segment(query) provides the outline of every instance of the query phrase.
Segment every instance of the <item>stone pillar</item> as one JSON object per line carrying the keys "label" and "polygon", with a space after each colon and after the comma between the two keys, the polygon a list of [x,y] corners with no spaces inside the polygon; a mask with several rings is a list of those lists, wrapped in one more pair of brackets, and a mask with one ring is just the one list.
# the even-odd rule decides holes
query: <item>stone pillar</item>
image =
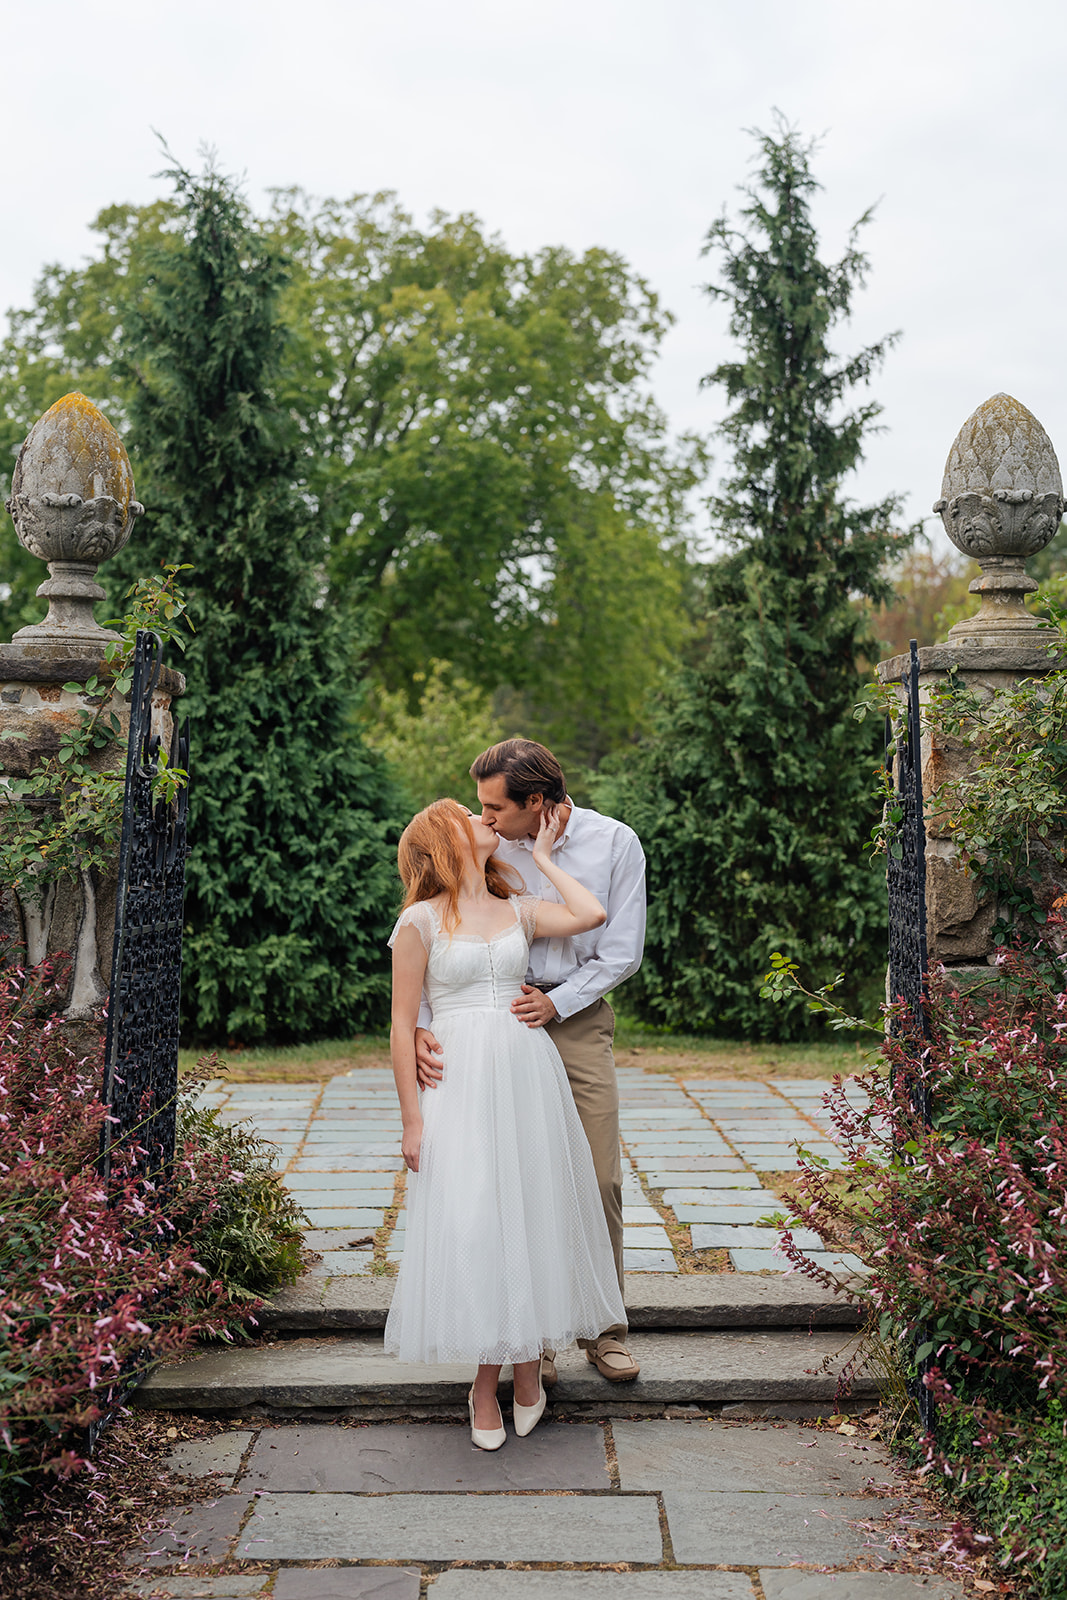
{"label": "stone pillar", "polygon": [[[919,649],[921,699],[952,672],[983,700],[991,699],[1024,678],[1042,677],[1052,670],[1045,625],[1025,609],[1025,597],[1039,586],[1026,572],[1025,560],[1045,547],[1057,533],[1064,508],[1063,487],[1055,451],[1043,427],[1027,408],[1007,394],[993,395],[964,424],[948,455],[940,499],[934,504],[955,547],[979,561],[982,573],[969,586],[983,597],[978,615],[954,625],[945,642]],[[992,956],[997,907],[992,900],[979,903],[973,880],[962,871],[946,817],[936,815],[938,787],[964,773],[972,757],[969,741],[923,730],[922,772],[926,811],[927,940],[930,961],[940,961],[964,982],[968,971],[985,970]],[[1067,887],[1049,856],[1047,878],[1039,893],[1049,903]],[[899,682],[908,658],[899,656],[878,664],[882,683]]]}
{"label": "stone pillar", "polygon": [[[56,755],[63,733],[77,727],[87,702],[81,689],[93,676],[105,683],[113,676],[104,651],[121,636],[96,623],[93,607],[106,593],[94,578],[99,564],[124,546],[143,507],[135,500],[132,470],[120,438],[98,409],[80,393],[66,395],[39,419],[25,441],[15,466],[9,508],[21,545],[48,564],[49,577],[36,592],[50,604],[43,622],[20,629],[9,644],[0,645],[0,731],[19,735],[0,740],[0,829],[4,826],[2,792],[12,778],[29,776],[41,762]],[[49,881],[46,874],[0,894],[0,930],[25,946],[30,965],[63,952],[70,960],[70,973],[63,1013],[70,1022],[96,1019],[109,990],[117,873],[110,867]],[[163,667],[154,701],[155,729],[168,749],[172,728],[170,701],[184,692],[183,674]],[[123,770],[130,709],[128,697],[113,693],[105,709],[118,717],[123,734],[98,755],[99,770]]]}

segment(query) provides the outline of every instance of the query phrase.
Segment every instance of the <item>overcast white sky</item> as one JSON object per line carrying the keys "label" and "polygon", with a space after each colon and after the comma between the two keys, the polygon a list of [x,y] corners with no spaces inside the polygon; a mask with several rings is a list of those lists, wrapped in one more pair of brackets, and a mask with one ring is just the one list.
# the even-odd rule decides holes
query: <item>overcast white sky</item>
{"label": "overcast white sky", "polygon": [[745,128],[770,126],[772,106],[824,141],[815,168],[826,189],[816,212],[829,251],[840,250],[851,222],[874,200],[878,215],[864,237],[873,268],[846,342],[850,348],[898,327],[905,335],[875,385],[888,432],[873,441],[853,491],[862,499],[903,491],[910,517],[930,512],[950,443],[963,419],[992,392],[1009,390],[1036,412],[1067,461],[1064,319],[1067,7],[1059,0],[619,0],[301,0],[36,0],[7,5],[2,34],[4,119],[9,136],[1,183],[0,308],[23,304],[44,261],[75,262],[93,247],[87,224],[104,204],[159,194],[157,128],[187,164],[204,141],[216,145],[225,168],[245,174],[253,203],[271,186],[297,184],[322,195],[392,188],[420,219],[433,207],[475,211],[516,250],[552,243],[618,249],[649,279],[678,318],[655,377],[656,393],[676,426],[710,430],[719,411],[715,394],[697,391],[700,377],[730,352],[721,314],[698,290],[709,270],[698,254],[707,228],[745,178],[753,147]]}

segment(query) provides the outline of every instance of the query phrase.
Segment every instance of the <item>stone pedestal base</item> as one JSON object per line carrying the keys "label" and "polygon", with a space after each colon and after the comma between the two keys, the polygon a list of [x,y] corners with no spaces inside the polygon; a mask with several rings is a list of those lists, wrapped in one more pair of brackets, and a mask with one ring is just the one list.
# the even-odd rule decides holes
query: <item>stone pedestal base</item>
{"label": "stone pedestal base", "polygon": [[[961,984],[975,980],[962,977],[969,972],[989,974],[988,960],[994,949],[992,931],[997,919],[997,905],[991,900],[980,900],[974,880],[962,870],[944,802],[939,799],[939,790],[965,774],[974,758],[972,745],[962,737],[947,736],[923,726],[921,752],[926,835],[926,880],[927,942],[929,959],[961,974]],[[944,683],[952,671],[979,699],[987,701],[1014,688],[1022,678],[1042,678],[1057,667],[1045,643],[1057,640],[1058,633],[1032,626],[1028,642],[997,643],[986,635],[920,648],[920,700],[927,703],[933,686]],[[1035,858],[1042,874],[1035,893],[1040,903],[1048,905],[1067,889],[1067,870],[1041,847]],[[910,664],[906,655],[880,662],[877,675],[884,684],[898,683]]]}
{"label": "stone pedestal base", "polygon": [[[24,949],[30,967],[50,958],[69,966],[62,1011],[67,1021],[84,1023],[99,1019],[109,987],[115,914],[116,865],[103,869],[84,870],[77,877],[42,882],[36,891],[26,883],[0,893],[0,932]],[[91,704],[70,685],[85,684],[91,677],[108,678],[107,663],[98,655],[72,655],[56,647],[49,656],[37,645],[27,652],[15,643],[0,647],[0,731],[18,735],[0,740],[0,830],[4,825],[3,791],[12,778],[27,777],[58,752],[63,735],[79,726],[80,715]],[[153,726],[168,748],[172,731],[171,700],[185,692],[182,674],[163,668],[153,703]],[[100,770],[124,770],[130,710],[128,699],[114,694],[105,709],[118,717],[123,733],[100,754]]]}

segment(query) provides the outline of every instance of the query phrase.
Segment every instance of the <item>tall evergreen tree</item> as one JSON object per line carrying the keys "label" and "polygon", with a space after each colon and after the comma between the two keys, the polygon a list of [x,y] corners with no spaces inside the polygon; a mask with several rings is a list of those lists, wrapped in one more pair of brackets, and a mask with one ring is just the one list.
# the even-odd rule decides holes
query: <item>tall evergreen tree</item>
{"label": "tall evergreen tree", "polygon": [[711,227],[707,249],[721,256],[722,277],[708,292],[728,305],[730,331],[742,346],[740,359],[722,364],[704,381],[723,386],[732,405],[722,430],[733,446],[733,471],[711,509],[728,552],[708,572],[708,611],[700,649],[662,696],[652,736],[598,785],[598,803],[637,829],[649,858],[650,914],[645,963],[626,994],[644,1018],[676,1027],[735,1036],[799,1036],[813,1022],[802,1003],[772,1007],[758,1000],[758,981],[775,949],[787,952],[817,981],[847,970],[854,994],[885,963],[885,880],[864,861],[862,846],[873,822],[872,771],[879,757],[869,722],[861,728],[849,713],[862,688],[861,658],[876,656],[865,604],[889,596],[884,563],[908,541],[892,529],[900,509],[897,498],[860,508],[843,496],[840,483],[862,458],[863,437],[881,408],[869,401],[848,410],[848,395],[879,366],[895,335],[842,360],[829,343],[868,267],[854,228],[841,261],[823,263],[811,217],[811,147],[782,124],[773,135],[758,134],[762,163],[736,228],[724,217]]}
{"label": "tall evergreen tree", "polygon": [[307,499],[298,492],[297,454],[289,420],[273,395],[283,336],[277,307],[286,267],[256,229],[232,183],[209,167],[201,177],[173,172],[182,205],[180,232],[161,241],[138,298],[127,315],[130,443],[149,513],[125,559],[127,573],[142,573],[158,562],[191,562],[187,591],[197,632],[184,661],[193,734],[193,779],[184,994],[188,1026],[198,1039],[293,1039],[344,1032],[382,1021],[388,987],[385,944],[396,899],[394,856],[398,802],[381,762],[356,737],[352,654],[335,610],[322,603],[325,540]]}

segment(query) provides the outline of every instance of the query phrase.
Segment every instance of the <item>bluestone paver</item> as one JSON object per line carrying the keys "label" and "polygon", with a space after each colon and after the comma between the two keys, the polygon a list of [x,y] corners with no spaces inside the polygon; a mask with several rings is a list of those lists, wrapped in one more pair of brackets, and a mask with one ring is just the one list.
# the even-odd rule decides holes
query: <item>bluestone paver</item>
{"label": "bluestone paver", "polygon": [[266,1429],[259,1435],[241,1487],[291,1493],[316,1491],[359,1493],[501,1490],[607,1490],[610,1486],[603,1428],[596,1424],[541,1424],[523,1441],[511,1437],[510,1408],[505,1400],[503,1411],[509,1434],[508,1445],[499,1452],[483,1452],[472,1446],[469,1430],[461,1425],[437,1424],[419,1426],[382,1424],[361,1428],[342,1428],[320,1425]]}
{"label": "bluestone paver", "polygon": [[[729,1251],[729,1261],[735,1272],[755,1273],[760,1272],[775,1272],[782,1273],[792,1270],[792,1263],[779,1251],[769,1244],[767,1248],[755,1248],[733,1249]],[[702,1233],[702,1225],[693,1225],[691,1231],[694,1250],[713,1247],[704,1245],[698,1236]]]}
{"label": "bluestone paver", "polygon": [[709,1421],[614,1421],[612,1430],[617,1457],[620,1486],[623,1490],[658,1490],[670,1488],[746,1491],[786,1490],[795,1493],[863,1490],[870,1481],[892,1486],[896,1477],[889,1452],[867,1441],[802,1428],[795,1424],[738,1426]]}
{"label": "bluestone paver", "polygon": [[636,1250],[625,1247],[623,1254],[623,1264],[625,1273],[674,1273],[678,1268],[672,1249],[659,1252],[648,1250]]}
{"label": "bluestone paver", "polygon": [[684,1225],[701,1224],[762,1226],[764,1217],[778,1209],[773,1205],[730,1208],[722,1204],[707,1205],[677,1204],[673,1208],[677,1221]]}
{"label": "bluestone paver", "polygon": [[271,1593],[273,1600],[418,1600],[421,1574],[416,1570],[376,1566],[359,1568],[282,1569]]}
{"label": "bluestone paver", "polygon": [[[638,1170],[642,1172],[676,1172],[686,1181],[691,1174],[732,1173],[745,1173],[741,1157],[732,1154],[724,1155],[690,1156],[673,1152],[669,1154],[651,1155],[637,1162]],[[694,1181],[705,1181],[701,1178]]]}
{"label": "bluestone paver", "polygon": [[664,1204],[672,1207],[678,1203],[706,1203],[709,1195],[723,1193],[743,1194],[763,1204],[764,1196],[769,1207],[782,1204],[773,1192],[765,1188],[755,1173],[736,1171],[700,1175],[701,1181],[696,1181],[696,1175],[685,1174],[685,1183],[674,1183],[670,1185],[652,1184],[657,1188],[662,1187]]}
{"label": "bluestone paver", "polygon": [[235,1431],[202,1439],[182,1441],[168,1453],[167,1464],[169,1470],[179,1476],[194,1478],[216,1473],[231,1478],[235,1477],[245,1453],[252,1441],[252,1432]]}
{"label": "bluestone paver", "polygon": [[722,1492],[672,1488],[664,1491],[664,1503],[676,1560],[680,1564],[712,1563],[730,1565],[774,1566],[802,1562],[823,1565],[847,1565],[857,1557],[870,1552],[877,1537],[852,1524],[862,1521],[880,1522],[884,1513],[896,1507],[895,1501],[777,1492]]}
{"label": "bluestone paver", "polygon": [[376,1173],[401,1171],[405,1165],[400,1155],[389,1153],[385,1155],[370,1156],[347,1151],[340,1154],[318,1148],[314,1154],[304,1155],[293,1163],[293,1172],[299,1174],[316,1171],[349,1173],[363,1171]]}
{"label": "bluestone paver", "polygon": [[151,1534],[151,1550],[137,1552],[129,1558],[131,1565],[169,1565],[179,1560],[193,1563],[225,1560],[249,1505],[248,1496],[234,1494],[215,1497],[193,1506],[163,1511],[167,1526]]}
{"label": "bluestone paver", "polygon": [[956,1583],[934,1577],[916,1577],[911,1575],[872,1571],[817,1573],[762,1568],[759,1574],[766,1600],[964,1600],[964,1589]]}
{"label": "bluestone paver", "polygon": [[368,1171],[353,1171],[349,1172],[330,1172],[299,1174],[291,1174],[286,1180],[286,1186],[290,1188],[296,1187],[302,1190],[345,1191],[383,1191],[391,1200],[394,1190],[394,1180],[390,1174]]}
{"label": "bluestone paver", "polygon": [[248,1575],[237,1574],[221,1577],[193,1577],[185,1575],[166,1576],[148,1580],[127,1580],[126,1589],[131,1594],[149,1600],[193,1600],[242,1600],[259,1595],[269,1579],[269,1574]]}
{"label": "bluestone paver", "polygon": [[375,1231],[382,1226],[384,1218],[384,1209],[374,1209],[352,1206],[353,1207],[334,1206],[328,1207],[308,1206],[300,1201],[313,1227],[326,1228],[344,1227]]}
{"label": "bluestone paver", "polygon": [[306,1270],[306,1275],[314,1278],[342,1276],[364,1273],[371,1269],[374,1257],[373,1248],[361,1250],[329,1251],[323,1253],[320,1261],[312,1263]]}
{"label": "bluestone paver", "polygon": [[[746,1225],[700,1224],[691,1229],[694,1248],[760,1249],[766,1247],[768,1230]],[[802,1228],[792,1230],[794,1242],[799,1248],[806,1250],[817,1250],[822,1248],[822,1239],[814,1231]]]}
{"label": "bluestone paver", "polygon": [[369,1497],[322,1493],[265,1495],[259,1498],[237,1544],[238,1559],[276,1561],[338,1557],[350,1560],[447,1561],[616,1562],[659,1563],[663,1555],[657,1503],[654,1497],[553,1496],[550,1516],[539,1497],[518,1495],[393,1494]]}
{"label": "bluestone paver", "polygon": [[754,1590],[746,1574],[715,1571],[689,1572],[676,1571],[615,1573],[611,1572],[528,1572],[452,1570],[441,1574],[429,1587],[429,1600],[752,1600]]}
{"label": "bluestone paver", "polygon": [[644,1249],[671,1250],[670,1237],[657,1217],[657,1225],[638,1225],[624,1226],[624,1249]]}

